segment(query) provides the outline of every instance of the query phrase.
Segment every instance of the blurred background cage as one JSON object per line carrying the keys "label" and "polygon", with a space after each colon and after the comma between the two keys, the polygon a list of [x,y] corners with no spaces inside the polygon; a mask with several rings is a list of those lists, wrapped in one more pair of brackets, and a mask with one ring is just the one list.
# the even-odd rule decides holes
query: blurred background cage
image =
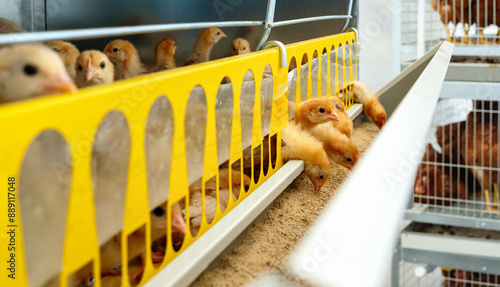
{"label": "blurred background cage", "polygon": [[476,61],[478,56],[496,57],[500,56],[500,40],[498,26],[500,26],[500,3],[496,1],[485,0],[481,1],[470,0],[401,0],[401,37],[400,41],[402,62],[421,57],[427,51],[442,40],[446,40],[456,45],[454,52],[454,56],[473,57]]}
{"label": "blurred background cage", "polygon": [[[82,50],[91,48],[102,50],[109,41],[119,37],[134,42],[146,62],[155,43],[166,36],[176,38],[182,58],[192,45],[200,29],[209,26],[220,26],[230,39],[240,36],[249,38],[251,44],[264,48],[268,36],[288,44],[277,49],[260,51],[244,57],[230,58],[116,82],[109,85],[81,90],[75,96],[54,96],[6,105],[0,108],[1,133],[10,134],[9,142],[2,140],[0,161],[9,163],[0,167],[1,176],[16,178],[18,191],[17,204],[18,280],[8,282],[10,286],[74,286],[90,273],[98,274],[109,253],[102,247],[115,244],[124,279],[96,276],[94,286],[106,286],[110,284],[143,285],[171,262],[182,255],[222,220],[240,222],[241,218],[226,216],[254,192],[282,167],[280,142],[281,130],[292,117],[287,113],[289,107],[311,98],[337,96],[341,90],[358,77],[358,45],[355,32],[341,33],[356,25],[356,1],[315,1],[314,5],[300,1],[242,1],[181,3],[175,0],[144,4],[135,1],[105,2],[70,1],[2,2],[0,16],[12,19],[30,33],[0,36],[0,43],[40,41],[59,38],[70,39]],[[187,207],[193,200],[192,187],[201,189],[200,225],[195,229],[187,219],[188,233],[180,237],[172,232],[171,215],[176,204]],[[222,204],[221,188],[216,188],[214,208],[208,211],[206,189],[212,183],[227,181],[236,197]],[[192,281],[203,269],[193,269],[182,281],[165,281],[166,285]],[[125,279],[142,264],[145,268],[142,277],[131,280]],[[164,254],[162,262],[152,262],[153,251]],[[183,276],[187,267],[178,262],[176,275]],[[213,58],[228,56],[228,52],[214,50]],[[159,227],[162,244],[158,245],[154,233]],[[246,72],[252,73],[254,81],[242,81]],[[141,248],[146,251],[138,258],[129,258]],[[347,108],[352,105],[352,97],[344,97]],[[223,177],[223,168],[229,170],[230,176]],[[8,255],[2,248],[2,258]]]}

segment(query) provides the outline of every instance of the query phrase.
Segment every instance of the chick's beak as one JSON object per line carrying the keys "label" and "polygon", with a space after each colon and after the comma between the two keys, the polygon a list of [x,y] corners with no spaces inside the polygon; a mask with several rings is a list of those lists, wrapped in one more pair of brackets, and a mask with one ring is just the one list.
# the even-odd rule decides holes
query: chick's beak
{"label": "chick's beak", "polygon": [[47,91],[57,93],[73,93],[77,91],[77,88],[75,84],[66,71],[63,71],[55,76],[55,77],[46,83],[45,88]]}
{"label": "chick's beak", "polygon": [[181,215],[174,215],[172,218],[172,229],[183,234],[187,234],[187,229],[186,224],[183,219]]}
{"label": "chick's beak", "polygon": [[226,36],[227,35],[223,32],[221,32],[220,36],[221,38],[225,38]]}
{"label": "chick's beak", "polygon": [[172,207],[172,222],[171,227],[172,225],[172,230],[179,232],[183,234],[187,234],[187,229],[186,224],[182,215],[180,208],[176,203]]}
{"label": "chick's beak", "polygon": [[312,184],[313,184],[315,194],[316,193],[317,193],[321,190],[322,186],[322,185],[319,184],[315,181],[311,179]]}
{"label": "chick's beak", "polygon": [[86,82],[97,78],[98,76],[96,69],[92,66],[90,59],[89,60],[84,74]]}
{"label": "chick's beak", "polygon": [[340,121],[340,119],[338,115],[335,111],[332,111],[332,113],[328,114],[326,117],[331,120],[336,121]]}

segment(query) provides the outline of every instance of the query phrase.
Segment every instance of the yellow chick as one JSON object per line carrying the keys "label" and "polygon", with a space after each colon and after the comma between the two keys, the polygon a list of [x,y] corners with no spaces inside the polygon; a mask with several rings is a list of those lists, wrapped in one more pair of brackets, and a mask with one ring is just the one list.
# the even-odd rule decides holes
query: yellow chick
{"label": "yellow chick", "polygon": [[379,101],[378,97],[374,95],[366,84],[360,81],[354,81],[352,84],[352,88],[354,101],[359,103],[363,105],[364,111],[366,115],[370,120],[373,123],[380,129],[382,128],[385,123],[387,119],[386,111]]}
{"label": "yellow chick", "polygon": [[105,84],[113,82],[114,76],[114,67],[106,55],[99,51],[95,50],[89,50],[81,53],[77,59],[76,66],[76,82],[79,87],[85,87],[95,85]]}
{"label": "yellow chick", "polygon": [[169,70],[176,68],[176,64],[174,56],[177,49],[176,43],[173,39],[167,38],[160,41],[155,48],[155,71]]}
{"label": "yellow chick", "polygon": [[235,55],[240,55],[250,53],[250,46],[248,41],[242,38],[236,38],[232,43],[232,54]]}
{"label": "yellow chick", "polygon": [[304,160],[304,171],[311,181],[314,187],[315,193],[319,192],[324,184],[327,180],[330,174],[330,163],[327,154],[323,148],[323,144],[306,131],[299,125],[291,121],[282,131],[282,155],[283,161],[296,160]]}
{"label": "yellow chick", "polygon": [[208,28],[202,31],[201,31],[194,45],[192,53],[188,59],[188,62],[184,64],[184,66],[189,65],[205,62],[210,60],[210,53],[213,47],[218,41],[227,36],[218,28]]}
{"label": "yellow chick", "polygon": [[113,41],[108,44],[104,50],[104,54],[111,60],[116,63],[115,72],[115,80],[128,79],[140,75],[145,74],[147,70],[145,66],[141,63],[139,55],[137,50],[131,42],[124,40],[117,39]]}
{"label": "yellow chick", "polygon": [[50,49],[42,45],[24,44],[6,47],[0,50],[0,103],[4,103],[51,94],[61,93],[76,92],[76,86],[68,74],[60,58]]}
{"label": "yellow chick", "polygon": [[56,40],[54,41],[47,42],[47,46],[55,51],[62,59],[68,73],[74,81],[76,78],[76,71],[75,67],[76,61],[80,53],[76,46],[71,43],[63,41]]}
{"label": "yellow chick", "polygon": [[0,17],[0,34],[9,33],[17,33],[24,32],[16,23],[7,19]]}
{"label": "yellow chick", "polygon": [[359,158],[359,151],[355,144],[347,136],[337,129],[330,123],[324,123],[317,125],[310,130],[311,134],[321,142],[325,151],[330,159],[334,162],[339,164],[351,170]]}

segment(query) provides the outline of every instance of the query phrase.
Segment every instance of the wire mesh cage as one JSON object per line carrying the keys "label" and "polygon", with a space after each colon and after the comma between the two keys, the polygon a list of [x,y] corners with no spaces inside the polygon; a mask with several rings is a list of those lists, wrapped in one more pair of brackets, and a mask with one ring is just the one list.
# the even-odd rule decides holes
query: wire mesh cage
{"label": "wire mesh cage", "polygon": [[400,268],[399,286],[410,287],[463,287],[467,286],[472,287],[489,287],[500,286],[500,274],[496,273],[484,273],[467,270],[450,268],[437,266],[430,264],[422,264],[406,262],[400,262],[399,268]]}
{"label": "wire mesh cage", "polygon": [[498,27],[500,23],[500,2],[493,0],[432,0],[428,1],[404,0],[401,7],[401,44],[403,61],[423,53],[442,40],[446,40],[456,45],[454,55],[471,56],[487,55],[492,56],[499,56],[500,40]]}
{"label": "wire mesh cage", "polygon": [[414,222],[408,225],[402,232],[398,250],[393,259],[392,280],[392,286],[500,286],[500,253],[497,253],[500,236],[498,231],[491,230]]}
{"label": "wire mesh cage", "polygon": [[[498,195],[498,185],[500,181],[500,156],[498,143],[500,139],[498,131],[499,122],[497,101],[474,101],[466,99],[447,99],[439,101],[429,134],[426,151],[418,169],[414,187],[414,200],[413,211],[417,210],[422,214],[440,215],[454,220],[453,224],[459,225],[466,224],[462,219],[473,220],[482,220],[487,219],[497,224],[500,219],[500,205]],[[488,227],[497,229],[498,225],[492,225]]]}

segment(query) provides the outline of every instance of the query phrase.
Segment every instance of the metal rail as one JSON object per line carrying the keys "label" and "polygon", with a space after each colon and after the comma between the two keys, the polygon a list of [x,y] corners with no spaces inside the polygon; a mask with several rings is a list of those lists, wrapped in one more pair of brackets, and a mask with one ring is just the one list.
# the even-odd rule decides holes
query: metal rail
{"label": "metal rail", "polygon": [[325,16],[309,17],[297,19],[274,22],[274,17],[276,5],[276,0],[269,0],[266,13],[266,17],[264,25],[265,26],[265,30],[263,34],[256,47],[256,50],[260,50],[264,48],[264,44],[267,40],[270,34],[273,27],[278,27],[295,24],[316,21],[320,21],[336,19],[346,19],[346,22],[342,30],[343,31],[347,28],[349,21],[352,17],[352,10],[353,0],[349,0],[348,13],[347,15],[333,15]]}
{"label": "metal rail", "polygon": [[274,22],[274,17],[276,5],[276,0],[269,0],[267,8],[265,21],[229,21],[209,22],[189,23],[167,24],[144,25],[103,28],[78,29],[68,30],[18,33],[6,34],[0,35],[0,45],[5,44],[46,41],[62,39],[67,40],[76,40],[115,36],[135,35],[140,34],[182,30],[207,28],[214,27],[226,27],[257,26],[264,25],[265,29],[264,33],[258,43],[256,50],[261,50],[266,42],[272,29],[270,28],[302,23],[335,19],[346,19],[346,23],[342,31],[344,31],[352,17],[352,10],[353,0],[349,0],[348,15],[333,15],[310,17]]}

